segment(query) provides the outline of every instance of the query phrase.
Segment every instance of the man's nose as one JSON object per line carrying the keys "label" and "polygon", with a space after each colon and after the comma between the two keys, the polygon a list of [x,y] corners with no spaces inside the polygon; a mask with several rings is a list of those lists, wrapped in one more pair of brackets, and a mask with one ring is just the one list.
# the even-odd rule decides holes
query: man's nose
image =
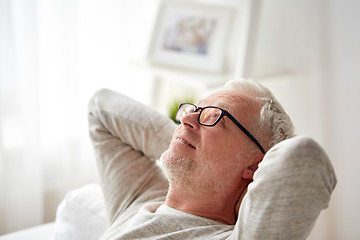
{"label": "man's nose", "polygon": [[181,125],[182,124],[186,127],[194,128],[198,128],[199,126],[198,120],[199,114],[198,112],[193,112],[195,113],[189,113],[183,116],[180,121],[181,121]]}

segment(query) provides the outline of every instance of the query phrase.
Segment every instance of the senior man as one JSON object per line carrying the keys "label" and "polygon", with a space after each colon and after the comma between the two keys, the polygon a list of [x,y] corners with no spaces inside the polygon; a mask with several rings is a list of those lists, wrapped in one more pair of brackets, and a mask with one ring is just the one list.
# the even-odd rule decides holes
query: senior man
{"label": "senior man", "polygon": [[[325,184],[320,175],[318,181],[311,172],[313,179],[308,179],[307,170],[281,160],[265,168],[276,173],[261,175],[257,184],[247,193],[249,185],[253,180],[254,174],[265,155],[274,145],[294,135],[292,122],[282,107],[269,90],[255,81],[242,79],[229,82],[224,89],[216,92],[200,101],[197,105],[186,103],[180,105],[176,117],[181,122],[178,126],[155,111],[120,94],[107,90],[102,90],[96,93],[89,104],[89,119],[90,135],[94,145],[101,184],[109,217],[109,228],[101,239],[253,239],[266,237],[268,239],[290,239],[303,238],[308,235],[321,209],[327,206],[335,181],[328,183],[325,191],[317,191],[316,201],[309,199],[306,193]],[[311,201],[312,208],[297,215],[292,214]],[[285,205],[279,206],[277,191],[288,198]],[[298,196],[294,204],[293,191],[304,193],[306,197]],[[282,164],[286,162],[286,170],[270,170]],[[286,214],[288,206],[290,205],[290,216]],[[161,169],[155,160],[160,158]],[[286,181],[278,184],[278,179],[286,179]],[[276,154],[285,155],[279,149]],[[288,226],[284,232],[284,226]]]}

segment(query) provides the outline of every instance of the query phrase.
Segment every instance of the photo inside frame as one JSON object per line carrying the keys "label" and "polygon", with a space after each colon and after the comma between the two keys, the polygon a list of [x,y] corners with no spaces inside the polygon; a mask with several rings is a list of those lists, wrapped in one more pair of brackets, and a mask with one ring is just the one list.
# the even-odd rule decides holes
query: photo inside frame
{"label": "photo inside frame", "polygon": [[151,44],[149,51],[149,59],[152,63],[163,66],[176,67],[184,69],[205,71],[210,72],[221,72],[223,69],[226,41],[228,40],[228,32],[230,25],[233,12],[230,8],[218,6],[194,3],[174,1],[163,1],[160,6]]}
{"label": "photo inside frame", "polygon": [[217,21],[215,18],[184,14],[180,16],[175,16],[167,21],[165,25],[165,31],[163,32],[162,41],[162,47],[164,51],[179,52],[186,54],[194,54],[199,56],[208,54],[210,50],[209,46],[214,37],[214,33],[216,29]]}

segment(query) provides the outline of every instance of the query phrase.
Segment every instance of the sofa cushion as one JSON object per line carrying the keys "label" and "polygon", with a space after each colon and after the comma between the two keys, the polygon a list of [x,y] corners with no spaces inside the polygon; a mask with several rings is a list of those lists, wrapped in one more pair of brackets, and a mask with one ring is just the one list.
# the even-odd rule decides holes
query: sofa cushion
{"label": "sofa cushion", "polygon": [[80,239],[78,240],[88,239],[86,240],[98,239],[105,231],[107,227],[107,220],[106,216],[105,205],[101,188],[96,182],[71,191],[67,193],[64,199],[58,206],[55,223],[55,231],[52,239],[55,240],[70,239],[75,240]]}

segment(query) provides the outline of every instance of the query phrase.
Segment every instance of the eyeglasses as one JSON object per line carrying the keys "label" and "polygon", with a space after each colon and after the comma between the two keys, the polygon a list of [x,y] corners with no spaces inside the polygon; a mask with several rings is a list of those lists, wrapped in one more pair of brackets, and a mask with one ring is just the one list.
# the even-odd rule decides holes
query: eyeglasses
{"label": "eyeglasses", "polygon": [[199,107],[193,104],[189,103],[181,103],[178,108],[178,110],[176,114],[175,119],[179,122],[182,117],[188,114],[197,112],[199,111],[198,119],[198,123],[201,125],[210,127],[215,126],[225,115],[237,126],[258,146],[263,154],[266,154],[263,148],[253,135],[241,124],[227,111],[221,108],[213,106]]}

